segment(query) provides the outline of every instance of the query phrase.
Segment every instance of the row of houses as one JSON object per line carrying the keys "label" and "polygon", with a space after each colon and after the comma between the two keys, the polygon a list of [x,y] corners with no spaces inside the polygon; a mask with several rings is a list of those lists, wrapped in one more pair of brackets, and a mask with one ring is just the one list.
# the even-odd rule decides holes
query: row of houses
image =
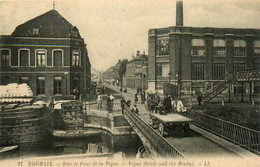
{"label": "row of houses", "polygon": [[135,89],[140,88],[144,90],[146,90],[148,85],[147,84],[147,75],[148,59],[148,55],[144,53],[146,52],[140,53],[140,51],[137,51],[135,56],[129,61],[127,59],[121,60],[118,61],[117,64],[111,67],[103,73],[103,80],[113,82],[117,85],[122,87],[126,87]]}
{"label": "row of houses", "polygon": [[73,89],[77,87],[81,94],[89,93],[91,85],[91,65],[88,57],[87,46],[80,34],[78,28],[70,23],[55,10],[51,10],[18,26],[11,35],[0,35],[0,84],[5,85],[9,83],[27,83],[31,88],[35,96],[39,95],[54,96],[65,96],[73,94]]}

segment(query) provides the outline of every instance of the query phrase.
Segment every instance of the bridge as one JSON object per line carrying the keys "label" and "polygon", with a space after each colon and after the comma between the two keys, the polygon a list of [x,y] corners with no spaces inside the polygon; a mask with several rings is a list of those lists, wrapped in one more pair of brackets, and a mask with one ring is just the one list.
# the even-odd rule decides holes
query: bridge
{"label": "bridge", "polygon": [[[207,115],[195,110],[188,110],[188,116],[196,121],[190,125],[191,130],[187,135],[183,131],[179,132],[172,132],[164,136],[161,136],[157,129],[153,129],[149,124],[149,112],[144,104],[137,104],[140,112],[139,116],[132,112],[129,107],[125,106],[124,113],[125,118],[133,128],[141,140],[149,156],[156,158],[169,158],[182,159],[199,158],[205,156],[217,157],[226,156],[235,158],[260,155],[260,133],[242,126]],[[130,92],[130,90],[126,93],[121,94],[127,99],[131,99],[133,102],[135,92]],[[119,88],[108,86],[110,88],[118,92],[119,92]],[[118,110],[116,114],[122,114]],[[120,104],[116,105],[116,109]]]}

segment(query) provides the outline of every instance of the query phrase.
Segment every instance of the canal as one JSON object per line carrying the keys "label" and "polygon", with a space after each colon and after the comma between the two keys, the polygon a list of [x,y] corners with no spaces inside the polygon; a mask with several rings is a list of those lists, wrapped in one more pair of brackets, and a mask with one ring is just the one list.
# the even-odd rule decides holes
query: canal
{"label": "canal", "polygon": [[101,155],[109,157],[120,156],[123,158],[135,158],[136,154],[137,154],[138,148],[142,146],[142,143],[137,135],[113,135],[107,131],[103,131],[100,136],[79,138],[62,138],[52,137],[44,142],[38,143],[31,143],[19,145],[18,149],[4,154],[0,155],[1,159],[13,159],[17,158],[22,159],[27,158],[49,156],[56,156],[76,154],[93,155],[97,157]]}

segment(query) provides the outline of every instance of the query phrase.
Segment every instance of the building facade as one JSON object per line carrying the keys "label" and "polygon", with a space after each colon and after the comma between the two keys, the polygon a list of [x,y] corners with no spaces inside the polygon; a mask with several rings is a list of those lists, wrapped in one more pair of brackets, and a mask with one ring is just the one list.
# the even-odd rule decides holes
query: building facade
{"label": "building facade", "polygon": [[123,81],[123,86],[135,89],[138,88],[142,88],[142,90],[146,90],[147,88],[147,73],[148,59],[148,55],[144,54],[146,53],[144,51],[143,54],[140,54],[138,50],[136,56],[136,57],[131,60],[127,63],[126,70]]}
{"label": "building facade", "polygon": [[64,18],[55,10],[52,10],[41,15],[18,26],[11,35],[4,35],[0,36],[0,55],[1,61],[0,84],[4,85],[10,83],[27,83],[31,88],[34,94],[34,95],[61,96],[71,95],[74,88],[77,87],[81,94],[86,94],[90,88],[91,80],[91,75],[90,64],[86,47],[84,40],[79,34],[79,30]]}
{"label": "building facade", "polygon": [[[178,85],[182,94],[195,94],[204,90],[211,85],[222,76],[228,72],[249,69],[259,69],[260,61],[260,29],[245,29],[225,28],[191,27],[183,26],[183,10],[182,1],[177,1],[176,26],[164,28],[152,29],[149,30],[148,57],[148,90],[162,90],[163,83],[169,82]],[[247,85],[242,89],[237,84],[232,87],[235,93],[239,93],[238,90],[248,91],[250,85]],[[260,82],[254,82],[252,86],[254,90],[254,93],[260,93],[259,90]]]}

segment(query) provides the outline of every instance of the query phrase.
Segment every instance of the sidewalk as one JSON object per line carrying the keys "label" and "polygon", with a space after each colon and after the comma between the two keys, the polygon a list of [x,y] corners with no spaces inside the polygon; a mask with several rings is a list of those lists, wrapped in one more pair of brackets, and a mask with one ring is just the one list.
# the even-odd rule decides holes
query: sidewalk
{"label": "sidewalk", "polygon": [[[122,95],[125,99],[126,100],[131,100],[131,104],[130,108],[133,108],[133,106],[135,103],[134,98],[135,100],[134,96],[136,92],[136,90],[129,88],[127,88],[127,93],[122,92],[122,93],[120,91],[120,87],[113,86],[111,85],[106,85],[108,84],[104,85],[104,86],[114,90],[115,91],[119,93],[123,94]],[[140,100],[136,103],[138,110],[139,108],[139,114],[140,118],[146,122],[147,123],[149,123],[150,118],[149,117],[149,112],[147,108],[146,107],[146,103],[142,104],[141,101],[141,97],[142,96],[138,95],[138,100]]]}

